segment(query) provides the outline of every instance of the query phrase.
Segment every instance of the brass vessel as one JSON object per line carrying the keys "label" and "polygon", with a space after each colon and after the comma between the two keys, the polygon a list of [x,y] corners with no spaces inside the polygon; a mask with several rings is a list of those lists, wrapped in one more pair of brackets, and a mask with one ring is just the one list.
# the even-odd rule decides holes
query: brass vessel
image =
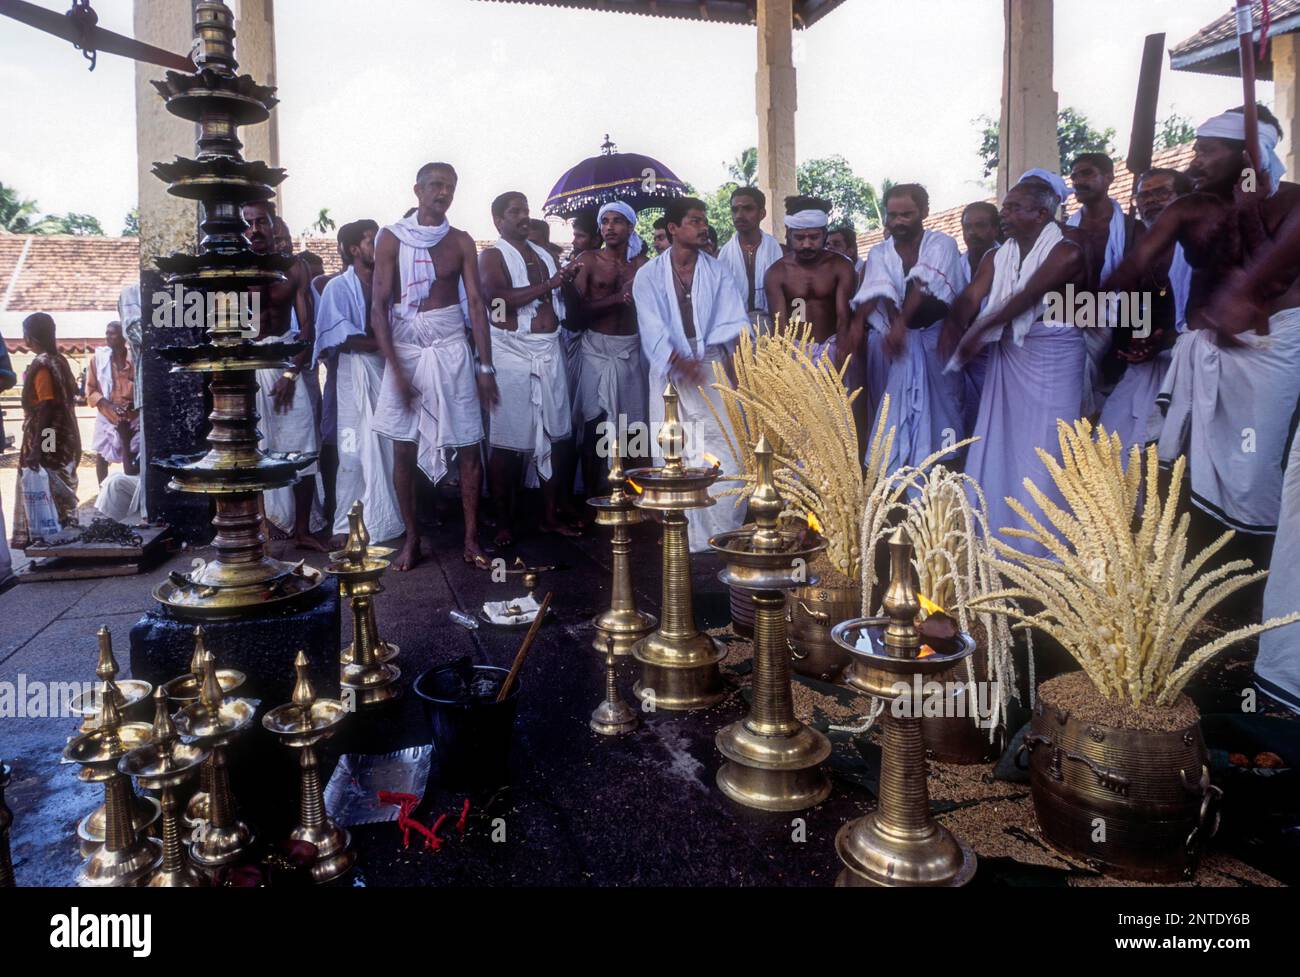
{"label": "brass vessel", "polygon": [[369,534],[364,524],[364,505],[356,500],[349,511],[349,534],[345,547],[330,554],[332,561],[324,570],[339,579],[342,593],[349,600],[353,617],[353,642],[342,652],[340,664],[341,699],[350,710],[394,700],[401,695],[400,668],[391,661],[399,654],[397,646],[384,642],[379,633],[372,599],[384,590],[379,578],[391,564],[386,558],[394,551],[386,547],[370,547]]}
{"label": "brass vessel", "polygon": [[862,612],[862,584],[834,585],[822,582],[804,584],[786,593],[786,616],[792,668],[797,673],[826,682],[834,682],[850,662],[851,656],[836,644],[831,635],[831,629],[840,622],[858,617]]}
{"label": "brass vessel", "polygon": [[878,803],[876,810],[843,826],[836,836],[836,849],[845,867],[836,881],[839,886],[959,886],[968,883],[976,870],[974,851],[933,819],[929,809],[926,762],[921,729],[923,702],[917,686],[971,655],[975,643],[965,634],[957,652],[919,657],[921,642],[914,622],[920,608],[912,578],[912,548],[901,528],[890,537],[890,579],[883,603],[887,618],[861,618],[840,623],[831,631],[837,643],[854,657],[845,678],[851,686],[883,700],[886,708],[881,715],[882,757]]}
{"label": "brass vessel", "polygon": [[130,750],[146,745],[151,737],[151,727],[145,723],[122,723],[116,703],[117,695],[114,681],[107,682],[100,719],[94,731],[81,734],[69,742],[63,753],[65,759],[82,765],[82,781],[102,783],[104,792],[105,834],[103,844],[97,847],[78,870],[75,877],[76,885],[94,887],[132,885],[155,868],[161,861],[162,847],[133,824],[131,799],[134,795],[129,779],[118,771],[118,763]]}
{"label": "brass vessel", "polygon": [[202,692],[199,700],[181,709],[175,717],[175,724],[181,736],[211,750],[209,780],[208,817],[195,825],[190,846],[191,857],[201,867],[211,869],[233,862],[242,857],[252,844],[253,832],[238,817],[235,799],[230,788],[227,749],[234,739],[250,727],[255,711],[254,704],[249,699],[224,697],[217,679],[214,657],[210,651],[204,655]]}
{"label": "brass vessel", "polygon": [[299,753],[300,787],[299,824],[290,832],[291,839],[312,844],[317,849],[317,857],[311,868],[313,880],[318,883],[329,882],[347,873],[356,862],[356,854],[350,847],[350,834],[326,815],[316,745],[333,734],[349,712],[340,700],[318,699],[307,675],[308,660],[300,650],[294,662],[296,679],[291,702],[271,710],[262,719],[263,726],[286,745]]}
{"label": "brass vessel", "polygon": [[784,532],[777,526],[784,505],[772,478],[772,451],[764,435],[760,437],[754,451],[758,470],[756,485],[748,505],[754,524],[711,538],[710,546],[727,561],[722,582],[750,593],[754,608],[752,705],[748,716],[718,731],[715,744],[726,761],[715,776],[724,795],[741,804],[763,810],[782,811],[800,810],[822,802],[830,792],[830,783],[821,766],[830,755],[832,747],[825,735],[801,723],[794,716],[783,592],[807,580],[809,563],[826,548],[826,542],[804,543],[798,533]]}
{"label": "brass vessel", "polygon": [[664,466],[636,469],[628,473],[631,486],[640,493],[633,501],[638,508],[662,513],[662,617],[656,630],[633,644],[632,655],[641,665],[641,675],[633,689],[638,698],[650,701],[655,709],[688,710],[712,706],[726,695],[719,664],[725,653],[710,637],[699,631],[694,612],[686,511],[715,504],[707,489],[721,476],[720,468],[687,468],[681,459],[686,435],[679,418],[678,393],[670,383],[663,393],[665,419],[657,438]]}
{"label": "brass vessel", "polygon": [[191,864],[182,842],[178,803],[175,791],[193,776],[208,757],[209,751],[198,746],[181,743],[168,711],[166,693],[160,688],[155,695],[156,713],[151,743],[126,754],[119,762],[118,768],[121,773],[134,779],[143,788],[161,792],[162,822],[162,858],[160,866],[142,882],[147,887],[202,887],[208,884],[208,879]]}
{"label": "brass vessel", "polygon": [[596,510],[595,524],[612,527],[611,551],[612,562],[610,607],[592,620],[596,632],[591,645],[596,651],[606,652],[607,639],[612,639],[615,654],[621,656],[630,655],[633,644],[653,631],[658,622],[656,617],[637,608],[632,585],[630,561],[631,546],[630,527],[643,521],[643,515],[627,492],[627,477],[624,471],[619,447],[614,437],[608,481],[611,489],[609,496],[588,499],[588,504]]}
{"label": "brass vessel", "polygon": [[617,685],[615,639],[610,635],[605,635],[606,653],[605,659],[606,681],[606,699],[593,711],[590,723],[591,729],[602,735],[620,735],[633,731],[639,724],[639,717],[635,709],[625,702],[620,696]]}
{"label": "brass vessel", "polygon": [[295,604],[313,593],[324,577],[303,563],[287,564],[267,555],[262,492],[294,484],[316,456],[302,453],[269,453],[259,450],[256,370],[282,369],[306,344],[291,342],[256,342],[261,322],[244,322],[242,302],[218,300],[281,283],[292,259],[272,254],[254,255],[243,238],[242,204],[270,199],[286,172],[242,159],[238,127],[265,121],[277,101],[273,90],[235,72],[233,14],[224,3],[205,0],[194,5],[194,73],[170,71],[155,86],[171,114],[198,125],[197,157],[155,164],[153,171],[175,196],[198,201],[203,209],[198,254],[177,253],[155,259],[167,285],[205,293],[208,341],[197,345],[161,347],[158,354],[174,363],[173,371],[209,374],[212,405],[207,453],[158,459],[154,465],[170,476],[170,490],[206,495],[215,499],[215,557],[187,575],[173,572],[154,589],[154,597],[174,614],[204,619],[239,616],[266,606]]}

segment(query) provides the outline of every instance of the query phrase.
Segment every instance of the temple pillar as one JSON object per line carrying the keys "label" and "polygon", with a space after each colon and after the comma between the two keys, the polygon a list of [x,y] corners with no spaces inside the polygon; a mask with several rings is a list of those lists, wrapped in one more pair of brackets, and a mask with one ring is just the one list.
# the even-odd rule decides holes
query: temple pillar
{"label": "temple pillar", "polygon": [[784,197],[797,193],[795,134],[795,114],[797,107],[796,71],[793,62],[793,0],[757,0],[757,46],[756,113],[758,121],[758,186],[766,196],[768,216],[764,226],[779,240],[784,241]]}
{"label": "temple pillar", "polygon": [[1053,86],[1054,0],[1004,0],[1004,55],[999,148],[998,197],[1002,197],[1016,179],[1028,169],[1038,166],[1059,173],[1060,155],[1057,134],[1058,96]]}
{"label": "temple pillar", "polygon": [[1300,141],[1295,127],[1300,123],[1300,45],[1300,33],[1292,32],[1272,36],[1269,41],[1273,70],[1274,94],[1274,111],[1285,133],[1284,137],[1278,149],[1278,155],[1286,166],[1285,180],[1296,181],[1300,176]]}

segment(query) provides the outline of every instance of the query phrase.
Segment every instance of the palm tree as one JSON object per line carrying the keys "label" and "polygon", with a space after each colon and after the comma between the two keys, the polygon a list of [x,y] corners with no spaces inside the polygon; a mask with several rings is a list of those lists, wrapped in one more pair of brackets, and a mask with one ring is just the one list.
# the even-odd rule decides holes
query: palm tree
{"label": "palm tree", "polygon": [[321,208],[316,221],[309,225],[308,230],[317,232],[322,235],[326,235],[330,232],[336,230],[336,222],[329,216],[329,208]]}
{"label": "palm tree", "polygon": [[734,181],[741,186],[755,186],[758,165],[757,147],[748,147],[727,166],[728,172]]}
{"label": "palm tree", "polygon": [[34,200],[21,200],[16,190],[0,183],[0,230],[11,233],[33,233],[34,224],[33,219],[37,213],[37,206]]}

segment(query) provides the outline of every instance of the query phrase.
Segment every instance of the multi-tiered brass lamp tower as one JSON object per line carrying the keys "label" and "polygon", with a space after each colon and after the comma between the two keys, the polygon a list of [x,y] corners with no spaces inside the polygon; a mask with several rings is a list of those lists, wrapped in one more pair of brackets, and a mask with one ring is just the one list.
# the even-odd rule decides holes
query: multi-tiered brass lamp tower
{"label": "multi-tiered brass lamp tower", "polygon": [[611,527],[613,531],[611,543],[612,563],[610,607],[591,621],[597,631],[591,646],[603,654],[607,651],[607,642],[612,639],[614,655],[628,656],[634,644],[654,630],[658,619],[637,609],[632,586],[630,561],[631,545],[630,527],[643,521],[643,515],[628,492],[627,480],[617,439],[613,438],[610,473],[607,477],[612,491],[608,496],[588,499],[588,504],[596,510],[595,522],[599,525]]}
{"label": "multi-tiered brass lamp tower", "polygon": [[972,879],[977,860],[970,848],[934,820],[929,808],[926,760],[921,728],[923,709],[921,682],[951,668],[973,652],[975,645],[969,635],[959,634],[960,644],[956,652],[921,654],[921,640],[914,620],[921,609],[912,577],[912,547],[899,527],[889,541],[891,571],[883,603],[887,617],[854,619],[834,626],[831,638],[854,657],[845,677],[848,684],[885,702],[881,716],[882,756],[877,810],[844,825],[836,836],[836,848],[844,866],[836,885],[919,886],[960,886]]}
{"label": "multi-tiered brass lamp tower", "polygon": [[688,710],[712,706],[725,695],[719,664],[725,652],[708,636],[698,629],[694,612],[686,512],[715,504],[707,489],[721,476],[720,468],[687,467],[683,462],[685,432],[679,417],[677,390],[670,384],[664,391],[664,421],[657,439],[664,462],[662,467],[634,469],[627,475],[635,491],[641,492],[634,501],[639,508],[662,513],[663,536],[662,571],[662,616],[657,630],[633,644],[632,653],[643,669],[633,691],[644,701],[648,699],[656,709]]}
{"label": "multi-tiered brass lamp tower", "polygon": [[828,738],[794,718],[789,647],[786,635],[784,592],[809,583],[808,565],[826,546],[825,541],[803,542],[800,533],[781,529],[778,524],[784,505],[772,477],[773,451],[763,435],[754,450],[758,470],[755,488],[748,505],[753,525],[712,537],[709,545],[727,561],[720,579],[731,587],[749,592],[754,608],[752,705],[748,716],[718,731],[716,744],[726,761],[717,773],[717,785],[729,798],[749,807],[777,811],[799,810],[820,803],[830,792],[830,783],[821,766],[832,752]]}
{"label": "multi-tiered brass lamp tower", "polygon": [[252,304],[242,300],[284,280],[290,259],[275,255],[256,255],[246,246],[242,205],[271,198],[285,171],[241,159],[238,127],[265,121],[276,102],[274,90],[235,72],[233,13],[223,2],[202,2],[195,4],[195,73],[168,71],[163,82],[153,82],[173,115],[198,124],[197,156],[154,165],[154,172],[174,195],[199,202],[203,210],[198,254],[176,253],[155,260],[168,286],[203,293],[208,341],[197,345],[159,347],[159,354],[174,363],[173,371],[208,373],[213,406],[207,453],[158,459],[156,466],[170,475],[169,489],[213,497],[216,557],[187,575],[174,572],[154,590],[154,598],[175,614],[200,618],[234,617],[271,604],[288,604],[316,590],[323,578],[314,568],[274,560],[266,553],[262,492],[295,484],[299,471],[314,462],[314,454],[261,452],[258,445],[255,372],[260,369],[282,370],[306,345],[292,342],[255,342],[261,322],[246,318]]}

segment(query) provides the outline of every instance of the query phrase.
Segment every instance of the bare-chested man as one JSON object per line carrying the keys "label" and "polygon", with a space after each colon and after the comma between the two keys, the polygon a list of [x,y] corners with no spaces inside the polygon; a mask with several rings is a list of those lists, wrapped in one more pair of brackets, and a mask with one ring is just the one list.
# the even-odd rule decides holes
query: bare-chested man
{"label": "bare-chested man", "polygon": [[529,485],[540,482],[545,500],[541,531],[575,537],[579,532],[561,520],[557,506],[558,489],[554,461],[570,440],[572,416],[556,298],[564,282],[578,271],[572,264],[558,270],[550,250],[530,239],[529,201],[518,191],[507,191],[493,200],[491,212],[500,237],[494,246],[485,249],[479,259],[480,278],[491,313],[493,352],[500,398],[491,411],[489,481],[498,520],[496,547],[512,546],[515,497],[526,460]]}
{"label": "bare-chested man", "polygon": [[1284,169],[1274,150],[1281,133],[1276,118],[1263,106],[1259,107],[1260,154],[1266,172],[1254,172],[1245,146],[1244,111],[1235,108],[1199,126],[1189,173],[1195,191],[1171,203],[1104,287],[1118,291],[1134,290],[1174,243],[1181,244],[1192,273],[1187,309],[1189,331],[1178,340],[1158,401],[1167,411],[1158,439],[1161,461],[1170,464],[1180,454],[1187,455],[1194,530],[1199,542],[1227,527],[1239,531],[1233,547],[1259,564],[1265,564],[1280,510],[1284,461],[1292,414],[1300,391],[1300,281],[1293,266],[1285,269],[1270,291],[1264,334],[1235,332],[1240,326],[1206,306],[1213,293],[1269,244],[1300,204],[1300,186],[1279,180]]}
{"label": "bare-chested man", "polygon": [[[428,163],[418,171],[414,190],[418,203],[415,214],[382,229],[377,237],[370,326],[387,363],[371,429],[394,441],[394,483],[406,532],[405,543],[393,562],[398,572],[413,568],[421,552],[415,509],[415,465],[437,485],[447,471],[447,452],[457,455],[464,520],[464,560],[484,570],[491,565],[477,541],[478,504],[482,483],[480,448],[483,437],[481,408],[493,406],[498,399],[488,322],[480,285],[474,241],[466,232],[450,227],[446,214],[456,192],[457,174],[449,163]],[[478,365],[474,361],[466,336],[460,301],[462,290],[467,303]]]}
{"label": "bare-chested man", "polygon": [[[606,466],[598,454],[603,423],[613,424],[612,436],[626,442],[623,449],[636,448],[635,433],[646,421],[648,395],[632,292],[634,276],[649,259],[642,253],[643,243],[635,231],[635,212],[628,204],[617,201],[603,205],[598,214],[598,227],[605,247],[579,255],[575,286],[585,327],[581,346],[582,364],[578,403],[582,418],[582,455],[584,482],[590,494],[597,495],[605,484]],[[635,455],[633,464],[643,456]]]}
{"label": "bare-chested man", "polygon": [[851,318],[849,302],[857,286],[853,265],[844,256],[826,248],[829,202],[803,196],[792,196],[785,199],[785,222],[788,252],[767,270],[764,279],[767,306],[775,322],[781,324],[810,323],[813,330],[813,360],[819,360],[825,353],[837,369],[849,352],[848,336]]}
{"label": "bare-chested man", "polygon": [[764,284],[766,273],[785,254],[781,244],[770,234],[762,230],[761,223],[766,217],[766,197],[757,187],[736,187],[730,198],[731,218],[735,232],[718,254],[744,292],[742,298],[753,322],[756,317],[764,327],[770,322],[771,316]]}
{"label": "bare-chested man", "polygon": [[[282,370],[258,370],[258,408],[263,450],[279,452],[300,452],[317,455],[320,449],[318,422],[308,388],[314,341],[314,331],[308,270],[302,262],[294,260],[284,280],[260,290],[261,319],[258,340],[288,339],[294,321],[299,325],[298,340],[307,344],[307,348],[294,356],[288,369]],[[278,489],[263,493],[267,518],[282,531],[291,534],[294,545],[323,552],[326,547],[313,537],[311,527],[313,508],[324,499],[318,477],[319,466],[315,462],[301,472],[297,483],[290,489]],[[277,216],[271,201],[245,203],[241,213],[248,226],[244,237],[255,254],[282,254],[284,230],[276,231]],[[324,514],[317,514],[322,526]]]}

